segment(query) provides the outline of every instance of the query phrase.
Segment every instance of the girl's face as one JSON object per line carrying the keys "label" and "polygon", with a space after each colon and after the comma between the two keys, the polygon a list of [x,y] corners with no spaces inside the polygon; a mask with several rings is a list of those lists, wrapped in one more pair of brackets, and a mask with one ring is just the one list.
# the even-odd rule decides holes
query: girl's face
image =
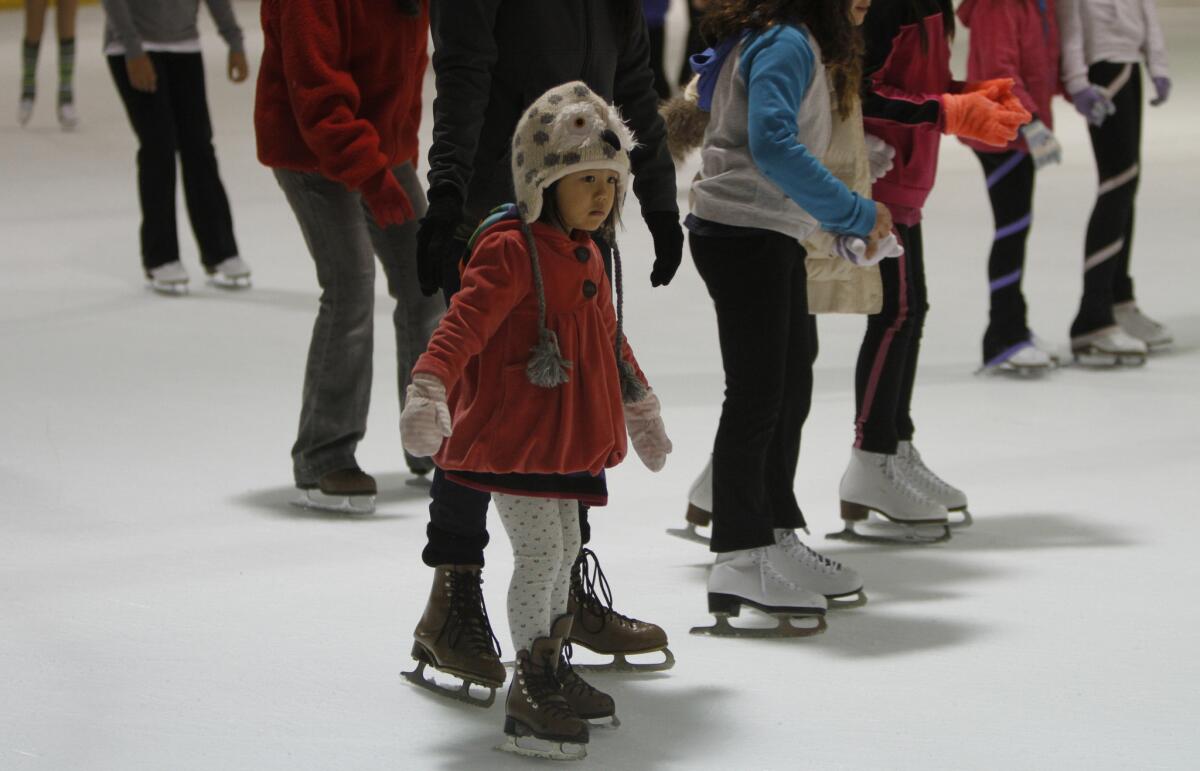
{"label": "girl's face", "polygon": [[609,216],[615,200],[619,178],[617,172],[604,169],[591,169],[569,174],[560,180],[555,190],[557,210],[561,225],[569,233],[575,229],[590,232],[597,230]]}
{"label": "girl's face", "polygon": [[851,19],[856,26],[862,25],[870,8],[872,0],[848,0]]}

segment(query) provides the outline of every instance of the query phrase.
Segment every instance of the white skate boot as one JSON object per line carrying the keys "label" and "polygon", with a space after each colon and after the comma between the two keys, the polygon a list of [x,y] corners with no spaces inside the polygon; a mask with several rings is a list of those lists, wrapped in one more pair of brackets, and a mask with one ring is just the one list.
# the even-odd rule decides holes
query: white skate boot
{"label": "white skate boot", "polygon": [[152,289],[161,294],[174,296],[187,294],[189,277],[181,262],[177,260],[151,269],[147,273],[147,278]]}
{"label": "white skate boot", "polygon": [[210,283],[215,286],[226,289],[237,289],[248,288],[251,284],[250,280],[251,272],[247,263],[241,258],[235,255],[224,260],[211,269],[207,269]]}
{"label": "white skate boot", "polygon": [[34,99],[29,97],[22,97],[19,101],[17,118],[20,126],[23,127],[27,125],[31,119],[34,107]]}
{"label": "white skate boot", "polygon": [[986,363],[977,373],[1012,375],[1027,378],[1035,378],[1047,374],[1057,366],[1057,362],[1053,356],[1039,346],[1036,340],[1031,340],[1013,347]]}
{"label": "white skate boot", "polygon": [[1086,366],[1108,367],[1123,366],[1144,366],[1148,351],[1146,343],[1132,336],[1119,327],[1113,326],[1073,338],[1070,343],[1076,363]]}
{"label": "white skate boot", "polygon": [[57,116],[60,126],[63,131],[73,131],[78,127],[80,120],[77,111],[73,102],[61,102],[57,108]]}
{"label": "white skate boot", "polygon": [[[868,452],[853,447],[850,463],[840,482],[841,516],[845,523],[844,529],[826,537],[880,543],[934,543],[946,540],[950,537],[947,508],[923,495],[908,479],[896,455]],[[872,510],[885,520],[881,527],[867,521]],[[872,526],[870,530],[856,530],[855,523]]]}
{"label": "white skate boot", "polygon": [[789,559],[778,563],[778,567],[787,579],[799,586],[824,596],[830,609],[843,609],[861,606],[867,602],[861,577],[853,570],[815,551],[801,541],[793,529],[775,529],[776,544]]}
{"label": "white skate boot", "polygon": [[949,522],[951,527],[968,527],[973,521],[968,509],[967,497],[964,492],[946,482],[926,466],[920,454],[911,442],[901,441],[898,445],[897,459],[903,472],[910,484],[926,497],[944,507],[950,512],[960,512],[963,519]]}
{"label": "white skate boot", "polygon": [[1115,305],[1113,309],[1116,322],[1125,333],[1143,342],[1151,352],[1164,349],[1173,343],[1173,336],[1165,326],[1144,315],[1138,307],[1135,300]]}
{"label": "white skate boot", "polygon": [[[768,546],[719,554],[708,579],[708,608],[716,620],[713,626],[691,628],[692,634],[743,637],[805,637],[823,632],[827,626],[824,617],[828,604],[823,596],[800,587],[786,578],[779,565],[789,559],[779,546]],[[742,605],[747,605],[773,617],[777,624],[773,627],[737,627],[730,625],[728,619],[739,616]],[[805,619],[809,625],[801,628],[793,624],[792,618]]]}
{"label": "white skate boot", "polygon": [[713,504],[712,479],[713,465],[711,455],[708,463],[693,483],[688,494],[688,506],[685,517],[687,523],[686,528],[668,528],[666,533],[706,545],[710,544],[710,538],[697,532],[697,527],[709,527],[711,523]]}

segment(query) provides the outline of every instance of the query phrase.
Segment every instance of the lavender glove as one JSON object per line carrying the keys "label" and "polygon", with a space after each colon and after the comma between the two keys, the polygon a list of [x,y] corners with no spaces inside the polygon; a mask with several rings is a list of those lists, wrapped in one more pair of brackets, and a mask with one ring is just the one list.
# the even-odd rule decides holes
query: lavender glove
{"label": "lavender glove", "polygon": [[1110,116],[1116,112],[1115,104],[1103,91],[1093,84],[1089,84],[1089,86],[1069,96],[1073,105],[1078,112],[1085,117],[1090,125],[1098,127]]}
{"label": "lavender glove", "polygon": [[864,267],[869,267],[877,264],[886,258],[898,257],[904,254],[904,250],[894,234],[890,234],[885,238],[879,241],[874,252],[870,257],[866,256],[867,244],[864,240],[855,236],[841,235],[835,239],[835,251],[837,255],[857,266]]}
{"label": "lavender glove", "polygon": [[1035,119],[1021,128],[1021,133],[1027,145],[1036,170],[1052,163],[1062,163],[1062,147],[1048,127],[1039,119]]}
{"label": "lavender glove", "polygon": [[865,139],[872,182],[876,181],[888,173],[893,167],[894,163],[895,149],[883,140],[873,135],[867,134]]}
{"label": "lavender glove", "polygon": [[431,456],[440,449],[444,438],[452,434],[451,418],[446,401],[446,388],[439,378],[426,374],[416,374],[406,392],[406,403],[400,417],[400,427],[403,448],[413,455],[419,457]]}
{"label": "lavender glove", "polygon": [[1151,106],[1159,106],[1166,103],[1168,100],[1172,84],[1170,78],[1163,76],[1155,76],[1152,79],[1156,94],[1155,98],[1150,101]]}
{"label": "lavender glove", "polygon": [[638,402],[624,405],[626,425],[633,448],[644,465],[653,472],[661,470],[665,464],[666,457],[673,449],[672,443],[666,434],[664,424],[661,417],[661,405],[653,391],[648,390],[645,396]]}

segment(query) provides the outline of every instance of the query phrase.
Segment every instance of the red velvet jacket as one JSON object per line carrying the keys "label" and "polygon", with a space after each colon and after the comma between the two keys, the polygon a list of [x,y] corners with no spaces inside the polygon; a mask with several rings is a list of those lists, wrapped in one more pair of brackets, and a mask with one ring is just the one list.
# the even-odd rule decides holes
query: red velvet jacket
{"label": "red velvet jacket", "polygon": [[[1028,111],[1052,128],[1051,99],[1059,89],[1059,39],[1054,0],[1045,0],[1046,10],[1044,15],[1039,11],[1037,0],[966,0],[956,12],[963,25],[971,28],[967,79],[973,81],[1007,77],[1015,80],[1014,91]],[[985,152],[1001,152],[1000,148],[962,139],[969,147]],[[1024,140],[1019,136],[1005,150],[1027,150]]]}
{"label": "red velvet jacket", "polygon": [[[548,328],[556,333],[562,355],[572,363],[568,383],[549,389],[532,385],[524,372],[538,335],[538,309],[529,254],[516,219],[498,222],[479,239],[462,276],[462,285],[413,372],[432,374],[446,383],[454,430],[434,459],[442,469],[500,473],[597,473],[622,461],[627,451],[625,424],[614,348],[616,317],[601,255],[589,235],[577,232],[573,238],[542,222],[532,225],[545,289]],[[624,357],[638,369],[632,352],[626,343]]]}
{"label": "red velvet jacket", "polygon": [[261,19],[264,35],[264,51],[258,79],[254,117],[259,161],[269,166],[304,172],[317,172],[362,193],[381,225],[403,221],[398,210],[404,194],[389,169],[406,161],[417,163],[422,83],[427,61],[428,14],[425,2],[420,18],[403,15],[396,0],[261,0]]}

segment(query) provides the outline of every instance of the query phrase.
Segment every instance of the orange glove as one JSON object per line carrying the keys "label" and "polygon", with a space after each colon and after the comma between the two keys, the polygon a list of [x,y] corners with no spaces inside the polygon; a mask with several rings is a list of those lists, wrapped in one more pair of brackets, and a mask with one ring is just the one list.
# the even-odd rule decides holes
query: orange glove
{"label": "orange glove", "polygon": [[992,91],[979,91],[957,95],[945,94],[941,98],[945,120],[944,127],[945,133],[999,147],[1003,147],[1016,138],[1020,126],[1030,121],[1033,116],[1018,103],[1012,107],[1002,104],[991,98]]}
{"label": "orange glove", "polygon": [[998,78],[981,81],[971,81],[964,83],[961,93],[982,93],[986,95],[993,101],[1013,110],[1024,109],[1024,105],[1013,90],[1014,82],[1013,78]]}

